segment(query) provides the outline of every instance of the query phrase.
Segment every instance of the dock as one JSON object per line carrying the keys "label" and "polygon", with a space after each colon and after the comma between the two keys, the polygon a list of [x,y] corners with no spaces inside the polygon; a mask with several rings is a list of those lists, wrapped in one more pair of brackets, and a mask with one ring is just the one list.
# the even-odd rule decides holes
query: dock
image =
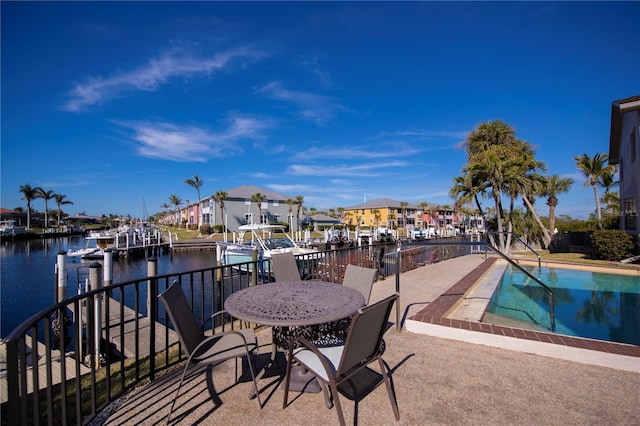
{"label": "dock", "polygon": [[[120,316],[120,302],[114,299],[108,299],[109,307],[109,342],[126,358],[144,358],[149,356],[150,326],[150,319],[125,306],[122,327],[119,320]],[[75,379],[76,361],[73,355],[64,355],[58,350],[51,350],[52,361],[51,366],[53,385],[61,383],[61,363],[65,361],[66,373],[66,380]],[[27,353],[37,353],[37,367],[40,389],[46,389],[46,346],[39,341],[35,352],[31,347],[31,339],[26,339]],[[155,353],[159,352],[180,340],[174,330],[168,329],[169,343],[164,342],[168,328],[156,321],[155,326]],[[5,343],[0,343],[0,403],[5,403],[8,399],[6,348]],[[29,393],[33,392],[33,364],[32,355],[28,355],[28,361],[30,365],[27,374],[27,388]],[[90,367],[80,362],[80,375],[90,374]],[[106,318],[103,318],[103,337],[106,336]],[[138,340],[136,349],[136,322],[138,329]],[[73,313],[73,305],[68,306]],[[103,305],[103,313],[106,311]]]}
{"label": "dock", "polygon": [[[28,356],[27,357],[28,366],[27,377],[27,387],[28,393],[33,393],[33,388],[34,354],[37,354],[36,370],[38,371],[38,381],[41,389],[45,389],[47,377],[46,374],[47,369],[46,348],[44,344],[39,341],[35,352],[31,346],[31,340],[27,338],[26,343]],[[66,375],[66,380],[70,380],[75,377],[76,365],[75,359],[71,356],[63,356],[59,350],[51,350],[51,357],[52,385],[56,385],[61,383],[61,364],[65,361]],[[7,366],[6,357],[6,345],[0,342],[0,403],[8,402]],[[82,375],[90,373],[90,368],[80,363],[80,371]]]}

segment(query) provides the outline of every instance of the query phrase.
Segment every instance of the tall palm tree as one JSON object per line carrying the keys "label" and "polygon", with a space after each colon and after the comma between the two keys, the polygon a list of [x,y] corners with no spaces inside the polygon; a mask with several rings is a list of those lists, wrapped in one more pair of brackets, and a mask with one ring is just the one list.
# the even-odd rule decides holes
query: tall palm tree
{"label": "tall palm tree", "polygon": [[545,178],[545,186],[542,195],[547,197],[546,203],[549,207],[549,228],[551,232],[554,232],[555,226],[555,210],[558,203],[557,195],[568,191],[575,181],[571,178],[565,177],[561,177],[556,174]]}
{"label": "tall palm tree", "polygon": [[296,201],[290,198],[286,199],[286,203],[288,206],[288,218],[287,220],[290,228],[290,232],[293,233],[293,217],[292,215],[293,207],[296,203]]}
{"label": "tall palm tree", "polygon": [[262,223],[262,214],[261,207],[262,201],[266,200],[266,195],[262,194],[258,192],[259,193],[254,193],[251,197],[251,201],[256,203],[258,211],[258,215],[259,221],[258,223]]}
{"label": "tall palm tree", "polygon": [[65,205],[72,204],[74,203],[68,200],[65,200],[66,196],[67,195],[58,194],[54,194],[54,198],[57,206],[57,222],[58,226],[60,226],[62,211],[61,205]]}
{"label": "tall palm tree", "polygon": [[424,229],[424,221],[423,219],[427,209],[429,205],[428,203],[423,201],[423,202],[418,203],[418,207],[420,208],[420,217],[421,229]]}
{"label": "tall palm tree", "polygon": [[409,203],[405,201],[400,201],[401,211],[402,211],[403,223],[403,228],[407,229],[406,228],[407,222],[406,217],[406,213],[407,207]]}
{"label": "tall palm tree", "polygon": [[45,191],[44,189],[40,188],[38,188],[37,193],[37,197],[43,199],[45,203],[45,228],[49,228],[48,215],[48,201],[52,199],[53,199],[55,194],[53,190],[49,190]]}
{"label": "tall palm tree", "polygon": [[379,209],[373,209],[372,212],[374,216],[375,223],[376,229],[379,225],[379,221],[381,217],[381,213]]}
{"label": "tall palm tree", "polygon": [[175,206],[174,217],[174,226],[177,225],[178,220],[179,206],[184,202],[175,194],[171,194],[169,197],[169,203]]}
{"label": "tall palm tree", "polygon": [[163,210],[163,218],[162,223],[166,225],[166,217],[167,219],[168,210],[170,207],[170,205],[166,203],[164,203],[160,206]]}
{"label": "tall palm tree", "polygon": [[20,185],[19,192],[23,194],[22,199],[27,201],[27,229],[30,229],[31,219],[31,201],[38,197],[38,193],[42,189],[39,187],[32,188],[29,183],[22,185]]}
{"label": "tall palm tree", "polygon": [[226,230],[224,216],[224,201],[228,196],[227,192],[220,190],[215,192],[215,197],[218,201],[221,214],[221,223],[223,226],[224,231],[226,234]]}
{"label": "tall palm tree", "polygon": [[297,195],[296,197],[296,201],[298,206],[297,211],[297,226],[299,230],[301,228],[300,223],[301,225],[300,218],[300,214],[301,212],[304,199],[305,198],[301,195]]}
{"label": "tall palm tree", "polygon": [[[463,169],[464,179],[454,180],[453,193],[467,200],[474,196],[478,203],[477,195],[486,194],[493,198],[495,206],[495,220],[500,250],[508,254],[511,244],[512,218],[514,210],[514,201],[520,195],[543,232],[548,234],[531,201],[540,194],[541,183],[539,171],[544,171],[544,163],[535,160],[534,151],[530,144],[516,138],[515,129],[499,119],[478,125],[468,136],[465,142],[468,162]],[[509,201],[509,207],[506,211],[503,206],[503,193]],[[494,242],[494,236],[489,234],[490,241]]]}
{"label": "tall palm tree", "polygon": [[606,165],[608,158],[607,154],[601,153],[596,153],[593,157],[589,157],[585,152],[580,156],[573,157],[577,167],[587,179],[584,184],[584,187],[592,186],[594,192],[594,196],[596,204],[596,211],[599,227],[602,228],[602,216],[600,203],[600,199],[598,193],[598,189],[599,179],[602,179],[603,174],[607,173],[615,166],[610,165]]}
{"label": "tall palm tree", "polygon": [[605,198],[612,188],[616,187],[619,183],[615,178],[616,170],[615,165],[610,165],[612,166],[606,167],[603,171],[603,173],[599,176],[598,180],[598,184],[604,188],[604,193],[603,198]]}
{"label": "tall palm tree", "polygon": [[[199,178],[198,173],[194,174],[193,179],[187,179],[183,182],[195,188],[197,192],[197,203],[200,203],[200,189],[203,185],[203,181]],[[201,216],[202,216],[200,207],[198,205],[198,227],[200,227],[202,220],[201,221]]]}

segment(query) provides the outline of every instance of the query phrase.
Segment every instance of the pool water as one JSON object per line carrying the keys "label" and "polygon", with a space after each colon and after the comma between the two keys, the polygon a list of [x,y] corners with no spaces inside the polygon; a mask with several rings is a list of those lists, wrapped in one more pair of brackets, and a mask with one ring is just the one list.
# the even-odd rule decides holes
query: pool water
{"label": "pool water", "polygon": [[[545,267],[538,272],[538,268],[526,268],[529,272],[551,288],[554,294],[556,332],[572,336],[590,338],[607,341],[640,345],[640,277],[579,270]],[[526,322],[547,330],[551,329],[548,292],[525,274],[509,265],[505,270],[501,281],[495,291],[487,308],[486,312]]]}

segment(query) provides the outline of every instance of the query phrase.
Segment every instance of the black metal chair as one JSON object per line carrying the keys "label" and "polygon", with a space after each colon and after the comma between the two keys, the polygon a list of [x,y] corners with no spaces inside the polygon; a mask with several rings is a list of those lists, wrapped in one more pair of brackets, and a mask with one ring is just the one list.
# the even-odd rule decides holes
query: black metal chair
{"label": "black metal chair", "polygon": [[[184,294],[178,283],[174,282],[167,290],[158,296],[165,306],[170,319],[180,340],[183,349],[188,357],[180,382],[165,422],[168,424],[174,407],[179,395],[180,390],[189,368],[192,364],[197,367],[204,366],[212,366],[236,358],[236,382],[237,380],[237,358],[247,357],[256,397],[261,408],[262,404],[260,399],[254,367],[254,357],[258,349],[257,341],[253,328],[247,328],[216,333],[208,337],[204,335],[198,326]],[[212,315],[212,318],[226,313],[221,311]]]}
{"label": "black metal chair", "polygon": [[[340,403],[338,393],[356,401],[361,400],[381,383],[385,383],[396,420],[399,420],[399,411],[385,364],[382,358],[382,340],[387,327],[388,318],[394,303],[400,296],[396,293],[362,308],[354,315],[344,344],[330,347],[319,347],[303,337],[293,338],[300,346],[289,345],[285,383],[283,408],[288,407],[288,396],[292,365],[297,362],[315,375],[319,382],[329,387],[338,416],[340,424],[344,426],[345,422]],[[367,366],[377,360],[381,374],[379,374]],[[354,422],[357,422],[357,410]]]}

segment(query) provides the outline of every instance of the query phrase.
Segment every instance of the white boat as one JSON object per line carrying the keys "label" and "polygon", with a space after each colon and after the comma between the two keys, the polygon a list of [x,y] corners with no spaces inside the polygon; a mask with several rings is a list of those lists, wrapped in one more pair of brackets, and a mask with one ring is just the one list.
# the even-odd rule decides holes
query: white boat
{"label": "white boat", "polygon": [[129,250],[148,246],[157,243],[159,236],[159,231],[154,225],[144,224],[136,226],[123,226],[113,229],[97,231],[92,231],[85,237],[86,245],[84,248],[67,251],[67,256],[79,256],[85,259],[99,259],[103,258],[105,250],[110,249],[117,255],[119,253],[125,253]]}
{"label": "white boat", "polygon": [[[217,242],[217,244],[221,249],[221,257],[219,260],[226,265],[248,262],[252,260],[253,253],[255,252],[259,259],[266,260],[270,259],[272,254],[277,253],[289,252],[297,256],[302,256],[303,260],[312,259],[316,259],[322,256],[320,251],[316,249],[301,247],[287,234],[284,231],[286,226],[280,225],[251,224],[239,226],[239,235],[235,243]],[[246,266],[241,269],[246,270]]]}
{"label": "white boat", "polygon": [[100,251],[100,249],[96,247],[84,247],[86,248],[73,249],[67,250],[67,256],[72,257],[78,257],[87,258],[88,256]]}
{"label": "white boat", "polygon": [[16,226],[14,220],[8,219],[10,220],[6,220],[0,221],[0,234],[4,236],[11,236],[19,234],[22,234],[26,232],[26,226]]}

